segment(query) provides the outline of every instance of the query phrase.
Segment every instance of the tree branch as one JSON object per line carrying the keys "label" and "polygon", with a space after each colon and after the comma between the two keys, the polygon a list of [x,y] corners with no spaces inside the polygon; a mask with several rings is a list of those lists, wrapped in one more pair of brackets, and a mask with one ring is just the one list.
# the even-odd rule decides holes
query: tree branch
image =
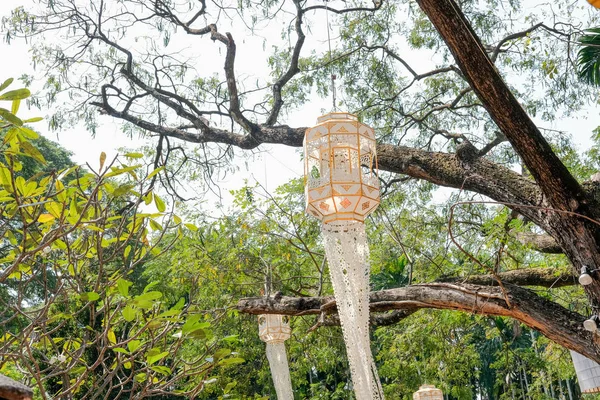
{"label": "tree branch", "polygon": [[573,276],[570,271],[563,271],[553,268],[527,268],[501,272],[494,275],[472,275],[465,277],[442,277],[435,282],[457,282],[470,284],[495,286],[499,278],[503,283],[523,286],[536,286],[550,288],[556,288],[577,285]]}
{"label": "tree branch", "polygon": [[552,236],[545,234],[538,234],[526,232],[521,232],[516,235],[517,240],[523,244],[531,247],[535,250],[543,253],[554,254],[562,254],[563,250]]}
{"label": "tree branch", "polygon": [[271,112],[265,124],[271,126],[276,123],[282,106],[283,106],[283,101],[281,93],[282,89],[293,76],[300,72],[298,64],[301,50],[305,40],[305,35],[302,29],[303,17],[303,11],[300,2],[296,0],[294,0],[297,12],[295,24],[295,28],[297,36],[297,40],[293,52],[288,70],[274,83],[272,88],[274,104]]}
{"label": "tree branch", "polygon": [[479,39],[454,0],[418,0],[419,5],[429,18],[448,46],[461,70],[492,118],[511,143],[533,176],[551,205],[556,209],[573,211],[579,207],[579,202],[583,200],[584,196],[580,185],[557,156],[502,79]]}
{"label": "tree branch", "polygon": [[[529,290],[514,285],[506,284],[506,290],[513,308],[508,307],[499,287],[481,286],[465,284],[437,283],[430,283],[374,292],[370,295],[370,307],[372,312],[395,310],[413,311],[424,308],[455,310],[478,314],[511,317],[538,331],[558,344],[578,352],[600,363],[600,352],[598,346],[594,345],[592,334],[584,330],[583,325],[584,317],[540,296]],[[336,309],[334,300],[330,297],[294,298],[284,296],[279,302],[262,297],[240,299],[236,307],[240,312],[251,314],[315,315],[334,313]]]}

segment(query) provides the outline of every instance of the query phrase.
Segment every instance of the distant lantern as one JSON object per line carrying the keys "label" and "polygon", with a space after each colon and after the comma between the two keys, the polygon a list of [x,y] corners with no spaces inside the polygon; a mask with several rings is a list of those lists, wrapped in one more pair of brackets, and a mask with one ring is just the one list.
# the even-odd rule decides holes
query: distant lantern
{"label": "distant lantern", "polygon": [[589,3],[593,6],[597,8],[600,8],[600,0],[588,0]]}
{"label": "distant lantern", "polygon": [[306,201],[307,212],[326,223],[343,220],[353,220],[361,222],[379,205],[379,180],[377,174],[377,161],[375,136],[372,128],[358,121],[356,116],[348,113],[332,112],[318,118],[316,126],[307,129],[304,142],[305,153]]}
{"label": "distant lantern", "polygon": [[442,390],[436,388],[432,385],[422,385],[417,392],[413,393],[413,400],[443,400],[443,394]]}
{"label": "distant lantern", "polygon": [[259,336],[266,344],[266,352],[274,385],[277,395],[278,400],[294,400],[288,362],[284,342],[291,337],[291,330],[288,316],[266,314],[268,315],[260,315],[258,319],[259,325]]}
{"label": "distant lantern", "polygon": [[594,361],[574,351],[570,351],[571,356],[573,361],[581,392],[586,394],[591,393],[600,393],[600,365]]}
{"label": "distant lantern", "polygon": [[291,330],[289,322],[289,317],[284,315],[265,314],[259,316],[259,337],[265,342],[282,342],[290,338],[291,334]]}

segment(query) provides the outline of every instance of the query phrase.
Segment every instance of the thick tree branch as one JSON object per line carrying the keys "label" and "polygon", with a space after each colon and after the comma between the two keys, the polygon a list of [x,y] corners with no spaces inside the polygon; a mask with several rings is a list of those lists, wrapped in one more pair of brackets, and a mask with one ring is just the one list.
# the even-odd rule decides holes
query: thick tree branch
{"label": "thick tree branch", "polygon": [[428,16],[448,46],[461,70],[494,121],[506,136],[522,159],[552,206],[561,210],[576,210],[584,197],[580,185],[556,155],[533,122],[526,113],[505,83],[487,54],[484,47],[454,0],[418,0],[419,5]]}
{"label": "thick tree branch", "polygon": [[[393,310],[403,310],[412,311],[423,308],[454,310],[478,314],[511,317],[538,331],[558,344],[578,352],[600,363],[600,352],[593,339],[592,335],[583,328],[584,317],[538,295],[533,292],[507,283],[506,288],[512,307],[508,307],[504,299],[502,291],[497,287],[444,283],[432,283],[380,291],[371,293],[370,302],[372,313]],[[313,298],[298,298],[284,297],[278,302],[263,297],[240,299],[237,305],[239,311],[250,314],[282,314],[289,315],[328,314],[335,312],[335,302],[331,297]]]}
{"label": "thick tree branch", "polygon": [[288,70],[274,83],[272,87],[274,104],[271,112],[265,124],[268,126],[274,125],[277,121],[283,102],[281,93],[282,89],[300,70],[298,64],[301,50],[305,40],[305,35],[302,29],[303,17],[303,11],[299,1],[295,0],[294,2],[297,12],[295,24],[295,28],[297,36],[297,40],[293,51]]}
{"label": "thick tree branch", "polygon": [[554,254],[562,254],[563,250],[552,236],[545,234],[538,234],[525,232],[521,232],[516,235],[517,240],[523,244],[531,247],[535,250],[543,253]]}
{"label": "thick tree branch", "polygon": [[503,272],[493,275],[472,275],[465,277],[444,277],[437,280],[437,282],[456,282],[479,285],[485,285],[492,286],[496,285],[499,278],[503,283],[524,286],[536,286],[550,288],[554,288],[577,285],[576,281],[571,273],[567,271],[563,271],[553,268],[528,268]]}

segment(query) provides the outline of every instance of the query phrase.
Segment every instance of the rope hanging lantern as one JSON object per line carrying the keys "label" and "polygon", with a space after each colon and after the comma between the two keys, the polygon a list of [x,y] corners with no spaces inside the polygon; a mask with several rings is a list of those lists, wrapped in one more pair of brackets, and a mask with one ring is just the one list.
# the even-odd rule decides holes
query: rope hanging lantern
{"label": "rope hanging lantern", "polygon": [[357,116],[347,113],[332,112],[319,118],[317,126],[307,129],[304,140],[306,185],[305,192],[307,213],[321,220],[326,254],[330,267],[330,273],[346,346],[356,400],[375,400],[384,399],[383,392],[370,348],[369,329],[369,251],[364,220],[379,204],[379,180],[376,173],[377,164],[375,135],[372,128],[358,121]]}
{"label": "rope hanging lantern", "polygon": [[413,394],[413,400],[444,400],[442,390],[436,388],[432,385],[421,385],[418,391]]}
{"label": "rope hanging lantern", "polygon": [[284,341],[290,338],[291,334],[291,330],[288,316],[274,315],[266,314],[268,315],[259,315],[258,319],[259,325],[259,335],[262,341],[266,342],[266,352],[274,385],[277,395],[277,400],[292,400],[294,399],[287,357]]}
{"label": "rope hanging lantern", "polygon": [[571,350],[570,352],[578,380],[581,392],[584,394],[593,393],[600,393],[600,365],[594,361],[578,353]]}

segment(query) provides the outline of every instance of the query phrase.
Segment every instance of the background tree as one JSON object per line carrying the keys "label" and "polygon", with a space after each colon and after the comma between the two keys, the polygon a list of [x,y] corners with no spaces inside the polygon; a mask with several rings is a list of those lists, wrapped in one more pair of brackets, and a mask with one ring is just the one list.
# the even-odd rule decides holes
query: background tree
{"label": "background tree", "polygon": [[[300,1],[259,3],[136,1],[85,3],[40,0],[38,10],[17,9],[4,22],[7,39],[23,36],[34,41],[34,62],[47,73],[45,92],[31,101],[38,105],[61,103],[50,124],[55,127],[80,119],[93,131],[99,114],[121,119],[130,133],[140,131],[157,138],[156,160],[167,165],[159,174],[171,191],[177,191],[178,168],[168,162],[194,159],[206,174],[229,165],[235,149],[250,150],[268,142],[300,147],[305,126],[294,127],[282,123],[316,94],[328,94],[331,68],[341,73],[345,94],[339,105],[356,112],[378,130],[380,175],[387,193],[407,196],[374,220],[396,228],[388,241],[397,254],[404,254],[410,272],[405,280],[413,285],[372,293],[375,313],[396,309],[395,322],[423,307],[465,311],[494,316],[508,316],[544,334],[553,341],[600,362],[600,352],[593,335],[583,330],[581,322],[600,306],[600,282],[595,271],[593,283],[585,288],[585,303],[577,289],[552,289],[552,299],[523,286],[555,287],[565,265],[570,265],[570,279],[559,279],[567,286],[584,266],[600,270],[598,182],[589,179],[593,167],[575,153],[565,133],[539,129],[530,116],[536,116],[543,122],[574,113],[594,100],[594,91],[582,90],[574,66],[574,42],[585,27],[594,26],[598,15],[579,12],[579,3],[562,1],[530,8],[515,1],[472,1],[434,0],[325,4]],[[291,284],[297,298],[284,297],[278,304],[262,297],[240,301],[239,310],[250,313],[320,314],[325,321],[333,310],[321,308],[329,299],[302,280]],[[284,41],[275,41],[268,61],[270,76],[239,78],[248,75],[237,58],[244,51],[243,39],[270,22],[284,28]],[[429,236],[407,248],[399,227],[414,216],[413,223],[442,221],[443,230],[423,229]],[[435,185],[458,189],[454,204],[436,212],[431,197]],[[327,36],[319,28],[327,10],[334,21],[334,51],[324,53],[318,42]],[[513,256],[519,238],[536,250],[562,252],[565,257],[540,255],[519,247],[519,257]],[[58,33],[71,47],[37,40],[48,32]],[[427,247],[442,237],[446,246],[430,254]],[[430,69],[414,66],[415,58],[429,58]],[[225,64],[220,72],[205,61],[215,58]],[[411,202],[428,206],[412,214]],[[546,260],[560,269],[542,268]],[[255,48],[250,59],[257,60]]]}

